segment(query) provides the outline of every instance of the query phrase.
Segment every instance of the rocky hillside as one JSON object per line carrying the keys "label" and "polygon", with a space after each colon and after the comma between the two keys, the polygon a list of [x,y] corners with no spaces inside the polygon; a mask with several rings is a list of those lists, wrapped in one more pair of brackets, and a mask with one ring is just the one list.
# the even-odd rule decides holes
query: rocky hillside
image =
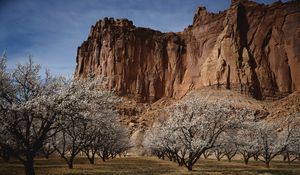
{"label": "rocky hillside", "polygon": [[165,97],[171,97],[180,98],[192,89],[200,89],[207,86],[215,86],[234,90],[253,97],[257,99],[261,99],[282,97],[300,89],[300,1],[293,1],[285,3],[278,2],[270,5],[265,5],[246,0],[232,0],[231,6],[228,10],[215,14],[206,11],[205,7],[198,7],[192,24],[182,32],[174,33],[165,33],[145,28],[135,27],[132,22],[126,19],[117,20],[105,18],[97,22],[92,28],[87,40],[78,48],[77,63],[75,78],[83,79],[89,76],[106,77],[108,88],[117,90],[120,95],[128,95],[142,101],[155,101]]}

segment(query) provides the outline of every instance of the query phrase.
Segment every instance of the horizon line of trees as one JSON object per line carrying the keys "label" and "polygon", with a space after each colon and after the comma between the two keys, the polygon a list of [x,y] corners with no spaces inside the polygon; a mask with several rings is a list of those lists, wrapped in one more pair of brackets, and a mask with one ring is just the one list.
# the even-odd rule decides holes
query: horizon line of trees
{"label": "horizon line of trees", "polygon": [[40,75],[41,66],[34,63],[30,57],[26,64],[19,64],[11,71],[6,70],[6,58],[3,56],[0,60],[0,155],[4,160],[8,161],[11,156],[17,159],[24,165],[26,175],[35,175],[34,159],[37,155],[44,154],[47,158],[51,154],[55,152],[67,162],[69,168],[73,168],[73,163],[76,157],[80,152],[84,152],[93,165],[96,154],[104,161],[128,150],[131,146],[128,132],[117,120],[118,112],[115,106],[122,100],[112,92],[104,89],[101,85],[102,79],[91,79],[86,81],[72,80],[67,80],[63,77],[57,77],[53,76],[47,71],[42,79]]}

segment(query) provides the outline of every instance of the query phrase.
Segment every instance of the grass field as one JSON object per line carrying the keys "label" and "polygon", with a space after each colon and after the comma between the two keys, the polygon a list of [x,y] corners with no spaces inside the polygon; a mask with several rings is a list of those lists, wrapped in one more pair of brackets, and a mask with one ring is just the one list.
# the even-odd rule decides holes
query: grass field
{"label": "grass field", "polygon": [[[119,158],[105,162],[97,160],[95,165],[90,165],[86,159],[80,158],[75,162],[74,169],[70,170],[68,169],[66,164],[60,159],[51,159],[47,160],[43,159],[36,159],[36,175],[149,175],[181,175],[200,174],[207,175],[205,174],[218,175],[224,174],[237,175],[252,175],[256,174],[269,175],[300,175],[300,163],[298,162],[289,165],[285,163],[277,161],[272,163],[270,169],[265,168],[262,163],[251,161],[249,165],[244,165],[242,161],[235,160],[230,163],[225,160],[221,161],[211,160],[205,160],[201,159],[192,172],[188,172],[184,167],[178,167],[177,164],[169,161],[165,161],[152,157],[128,157],[124,158]],[[22,175],[24,170],[22,165],[17,162],[6,163],[0,162],[0,175]]]}

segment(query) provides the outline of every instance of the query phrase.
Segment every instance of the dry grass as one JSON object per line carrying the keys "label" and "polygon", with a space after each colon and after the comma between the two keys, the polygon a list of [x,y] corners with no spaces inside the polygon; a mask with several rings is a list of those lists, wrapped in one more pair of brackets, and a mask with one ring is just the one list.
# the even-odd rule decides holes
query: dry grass
{"label": "dry grass", "polygon": [[[177,164],[169,161],[163,161],[153,157],[128,157],[124,158],[119,158],[105,162],[97,160],[95,165],[90,165],[87,160],[83,158],[79,158],[76,162],[73,170],[69,170],[64,162],[60,159],[48,159],[50,160],[40,159],[36,159],[36,170],[38,175],[149,175],[181,175],[202,174],[219,175],[223,174],[238,175],[252,175],[256,174],[273,175],[296,175],[300,174],[300,163],[298,162],[291,165],[278,161],[273,162],[270,169],[265,168],[262,163],[253,161],[247,166],[243,164],[243,162],[236,160],[230,163],[226,161],[206,160],[201,159],[192,172],[188,172],[184,167],[178,167]],[[0,163],[0,175],[23,175],[23,166],[17,162],[12,162],[10,163]]]}

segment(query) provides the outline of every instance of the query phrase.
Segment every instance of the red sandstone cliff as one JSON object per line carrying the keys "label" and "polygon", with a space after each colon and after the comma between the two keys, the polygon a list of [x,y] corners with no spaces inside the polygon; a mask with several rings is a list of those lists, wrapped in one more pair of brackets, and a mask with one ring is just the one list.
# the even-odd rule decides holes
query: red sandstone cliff
{"label": "red sandstone cliff", "polygon": [[99,21],[92,28],[88,38],[78,49],[77,62],[75,77],[79,79],[85,78],[89,75],[100,77],[105,76],[108,80],[107,87],[116,90],[122,95],[132,95],[146,101],[151,101],[166,97],[181,97],[192,89],[197,89],[207,86],[214,86],[237,90],[243,93],[248,94],[258,99],[262,99],[266,97],[288,94],[300,90],[300,1],[294,1],[286,3],[275,3],[271,5],[264,5],[245,0],[233,0],[231,7],[227,10],[218,14],[208,13],[204,7],[199,7],[194,18],[193,25],[178,33],[163,33],[149,29],[135,27],[131,21],[125,20],[104,19]]}

